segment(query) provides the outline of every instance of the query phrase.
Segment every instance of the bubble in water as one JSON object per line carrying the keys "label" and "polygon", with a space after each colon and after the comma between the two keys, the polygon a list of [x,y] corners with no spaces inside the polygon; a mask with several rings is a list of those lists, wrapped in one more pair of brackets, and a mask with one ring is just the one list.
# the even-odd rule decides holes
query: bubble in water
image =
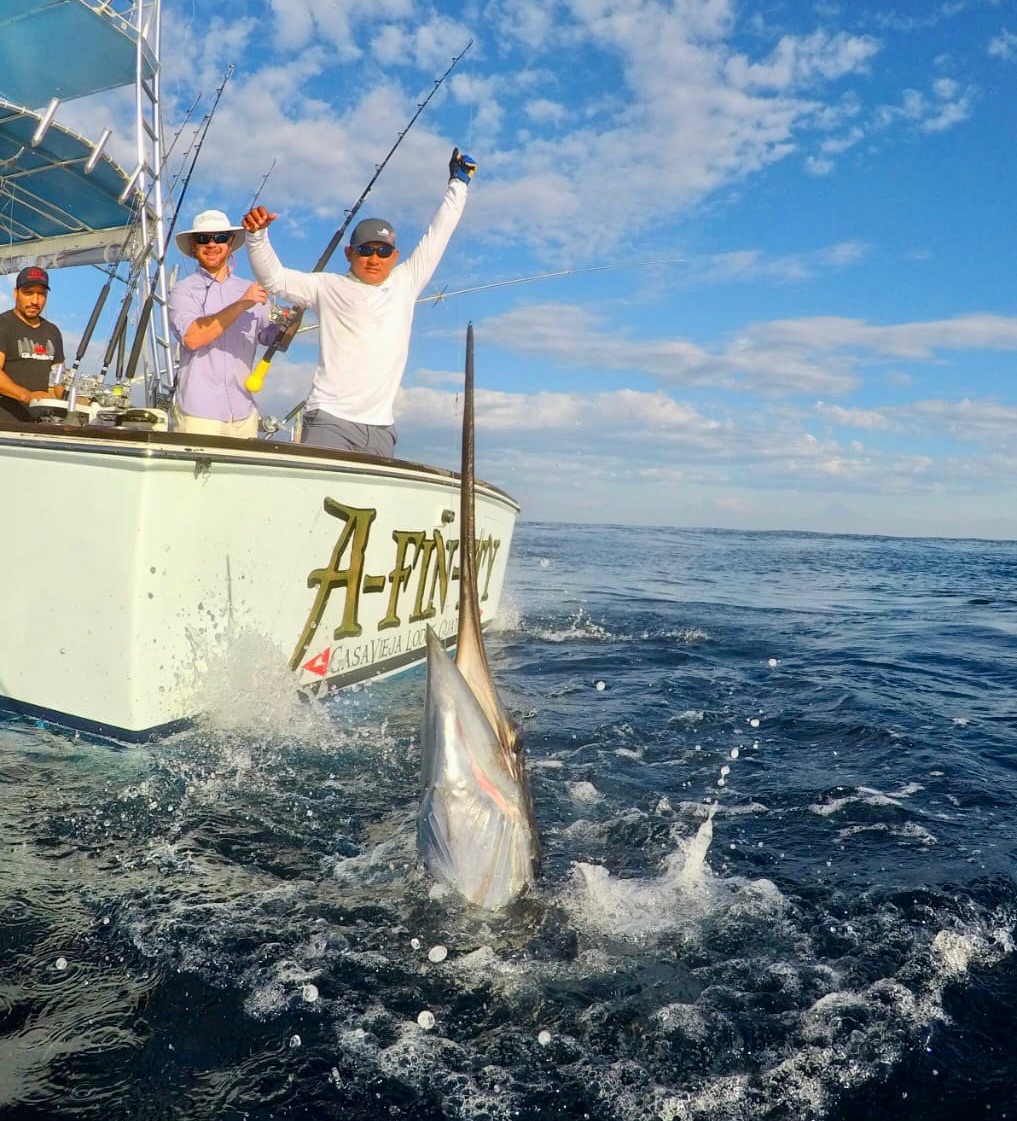
{"label": "bubble in water", "polygon": [[547,1047],[551,1041],[551,1033],[546,1030],[541,1030],[537,1038],[539,1044],[544,1047]]}
{"label": "bubble in water", "polygon": [[751,727],[756,728],[760,727],[760,722],[759,718],[752,718],[749,722]]}
{"label": "bubble in water", "polygon": [[435,1024],[435,1018],[432,1012],[428,1010],[422,1010],[417,1017],[417,1022],[420,1027],[425,1030],[430,1030],[434,1028]]}
{"label": "bubble in water", "polygon": [[778,664],[778,659],[771,657],[768,661],[768,666],[771,668],[776,668]]}
{"label": "bubble in water", "polygon": [[546,569],[550,567],[551,563],[550,559],[546,558],[540,558],[538,563],[542,569]]}
{"label": "bubble in water", "polygon": [[739,756],[741,750],[737,747],[733,747],[730,752],[730,758],[735,761]]}
{"label": "bubble in water", "polygon": [[62,971],[67,969],[68,965],[67,959],[61,956],[57,959],[55,963],[55,967],[58,971]]}
{"label": "bubble in water", "polygon": [[421,943],[419,939],[415,937],[413,937],[410,942],[411,948],[415,950],[419,950],[421,946]]}
{"label": "bubble in water", "polygon": [[433,963],[439,963],[443,961],[447,958],[448,952],[447,948],[443,945],[438,944],[432,947],[428,952],[428,959]]}
{"label": "bubble in water", "polygon": [[302,1044],[302,1040],[299,1034],[295,1034],[289,1038],[289,1047],[292,1049],[299,1048]]}
{"label": "bubble in water", "polygon": [[303,1000],[309,1003],[317,1001],[319,994],[318,988],[313,984],[308,983],[303,986],[301,993]]}
{"label": "bubble in water", "polygon": [[602,691],[606,690],[607,686],[606,682],[602,680],[598,679],[595,683],[595,689],[598,691]]}

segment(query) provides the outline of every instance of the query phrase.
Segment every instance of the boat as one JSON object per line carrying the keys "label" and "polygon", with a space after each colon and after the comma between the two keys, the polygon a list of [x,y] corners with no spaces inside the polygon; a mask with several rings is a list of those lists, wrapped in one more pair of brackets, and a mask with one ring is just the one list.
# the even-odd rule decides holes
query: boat
{"label": "boat", "polygon": [[[104,138],[93,141],[60,127],[53,99],[43,111],[46,90],[24,88],[0,74],[0,182],[11,201],[0,223],[0,271],[12,272],[31,263],[50,268],[99,263],[110,276],[125,272],[143,342],[137,371],[107,354],[98,373],[77,373],[70,400],[38,404],[35,424],[0,423],[0,487],[9,497],[0,573],[0,708],[115,740],[150,740],[200,718],[218,676],[249,670],[254,704],[260,687],[284,686],[312,697],[396,673],[425,660],[428,625],[450,646],[457,636],[459,476],[441,468],[305,446],[274,434],[254,441],[169,432],[166,420],[175,359],[165,318],[167,216],[158,94],[159,3],[80,0],[45,7],[17,0],[0,31],[26,51],[41,38],[62,43],[71,32],[110,62],[103,68],[60,66],[62,98],[133,82],[137,96],[138,165],[130,174],[102,153]],[[477,564],[485,625],[497,618],[519,505],[498,486],[477,482]],[[147,300],[150,318],[136,311]]]}

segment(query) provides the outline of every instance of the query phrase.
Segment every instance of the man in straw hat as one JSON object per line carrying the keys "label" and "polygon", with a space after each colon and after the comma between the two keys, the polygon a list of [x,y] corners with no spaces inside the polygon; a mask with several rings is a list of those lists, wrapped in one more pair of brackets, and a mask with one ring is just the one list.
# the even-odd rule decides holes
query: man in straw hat
{"label": "man in straw hat", "polygon": [[269,344],[278,332],[268,314],[268,293],[260,284],[243,279],[235,273],[232,255],[245,241],[244,228],[233,225],[222,211],[208,209],[197,215],[190,229],[175,235],[180,253],[197,261],[197,270],[174,285],[168,299],[170,326],[181,344],[173,411],[174,429],[188,433],[257,438],[259,417],[254,398],[243,384],[254,363],[258,343]]}
{"label": "man in straw hat", "polygon": [[468,185],[478,165],[457,148],[452,152],[448,189],[428,229],[406,262],[400,265],[395,230],[389,222],[375,218],[362,220],[353,228],[345,254],[350,267],[346,275],[323,272],[305,273],[283,267],[269,242],[267,228],[277,215],[260,206],[249,211],[243,220],[248,235],[247,246],[254,273],[271,293],[317,313],[319,322],[319,361],[307,400],[301,442],[334,449],[356,451],[391,458],[396,440],[393,409],[407,360],[415,302],[433,274],[464,211]]}
{"label": "man in straw hat", "polygon": [[25,406],[32,400],[62,396],[62,385],[50,388],[51,368],[64,362],[64,353],[61,333],[55,325],[41,316],[49,294],[49,280],[47,271],[37,266],[30,266],[20,270],[15,284],[13,309],[0,315],[0,421],[30,422],[32,418]]}

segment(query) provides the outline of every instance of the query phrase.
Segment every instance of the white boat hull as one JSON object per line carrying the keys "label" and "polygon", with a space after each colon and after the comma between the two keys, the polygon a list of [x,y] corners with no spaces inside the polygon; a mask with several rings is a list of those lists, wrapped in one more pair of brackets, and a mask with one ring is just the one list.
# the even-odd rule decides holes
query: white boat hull
{"label": "white boat hull", "polygon": [[[148,738],[198,716],[211,679],[253,634],[290,673],[294,687],[317,693],[392,673],[424,659],[427,623],[450,643],[457,632],[459,477],[437,469],[292,445],[169,434],[39,426],[0,428],[0,486],[7,499],[7,522],[0,563],[0,705],[101,734],[129,739]],[[479,582],[485,623],[497,615],[518,506],[503,492],[478,482],[477,502]]]}

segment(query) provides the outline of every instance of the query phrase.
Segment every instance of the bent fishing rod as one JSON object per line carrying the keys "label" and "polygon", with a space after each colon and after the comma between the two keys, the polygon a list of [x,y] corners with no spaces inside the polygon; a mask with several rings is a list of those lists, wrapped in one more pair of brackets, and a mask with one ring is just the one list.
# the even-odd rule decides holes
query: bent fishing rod
{"label": "bent fishing rod", "polygon": [[[217,90],[212,104],[203,121],[198,140],[196,145],[174,209],[173,216],[164,237],[164,243],[156,263],[157,273],[164,265],[180,210],[215,112],[224,90],[232,75],[234,68],[231,63],[227,68],[222,82]],[[124,378],[128,381],[133,380],[143,346],[156,294],[155,286],[151,286],[139,316],[133,343],[124,372]],[[154,234],[142,257],[146,257],[151,253]]]}
{"label": "bent fishing rod", "polygon": [[[344,221],[334,234],[311,272],[321,272],[324,268],[341,242],[348,228],[385,167],[411,128],[448,76],[473,45],[471,38],[461,52],[453,58],[447,69],[436,81],[425,99],[419,103],[416,110],[376,170],[362,193],[351,209],[347,211]],[[260,391],[275,355],[280,352],[285,353],[301,326],[304,308],[286,309],[286,320],[278,336],[267,348],[261,360],[246,380],[245,385],[251,393]]]}

